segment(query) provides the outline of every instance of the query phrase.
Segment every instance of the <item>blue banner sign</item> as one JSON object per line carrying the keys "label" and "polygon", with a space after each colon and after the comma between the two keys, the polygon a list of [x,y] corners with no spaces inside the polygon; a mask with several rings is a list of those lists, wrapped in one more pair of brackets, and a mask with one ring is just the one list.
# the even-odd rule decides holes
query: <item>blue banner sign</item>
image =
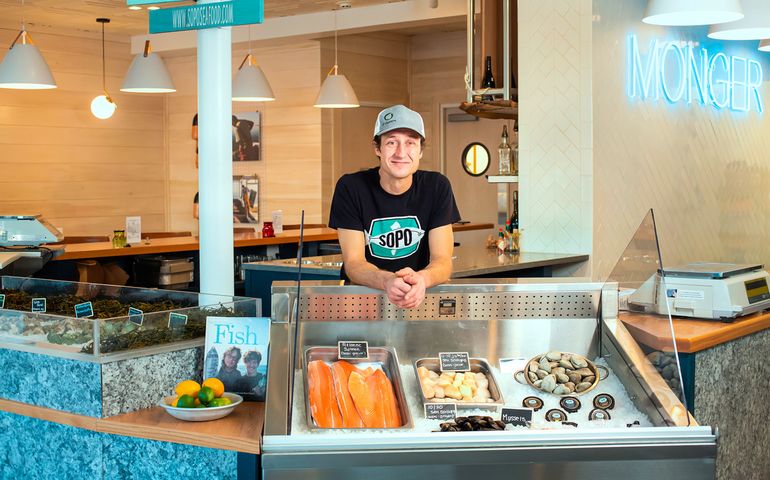
{"label": "blue banner sign", "polygon": [[78,304],[74,306],[76,318],[84,318],[91,317],[94,315],[92,302],[91,301]]}
{"label": "blue banner sign", "polygon": [[168,327],[171,328],[185,326],[188,320],[188,316],[184,314],[181,314],[173,312],[169,314],[168,323]]}
{"label": "blue banner sign", "polygon": [[204,4],[155,10],[149,12],[149,19],[150,23],[149,30],[150,34],[222,27],[260,23],[264,21],[264,0],[231,0],[226,1]]}
{"label": "blue banner sign", "polygon": [[690,42],[651,40],[646,53],[640,52],[639,43],[636,35],[629,35],[627,46],[627,93],[630,98],[646,101],[664,99],[670,103],[711,105],[717,109],[729,109],[738,112],[748,112],[753,110],[759,113],[763,113],[763,99],[760,91],[763,81],[763,70],[759,61],[745,57],[726,54],[722,52],[711,52],[705,48],[699,48]]}
{"label": "blue banner sign", "polygon": [[133,307],[129,307],[128,316],[129,314],[129,321],[139,326],[143,325],[144,315],[142,310]]}

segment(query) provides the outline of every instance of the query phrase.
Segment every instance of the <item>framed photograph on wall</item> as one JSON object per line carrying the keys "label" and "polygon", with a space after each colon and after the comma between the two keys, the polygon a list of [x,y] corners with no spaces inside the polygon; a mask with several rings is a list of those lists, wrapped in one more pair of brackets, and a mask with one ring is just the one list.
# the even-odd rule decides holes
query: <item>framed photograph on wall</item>
{"label": "framed photograph on wall", "polygon": [[259,222],[259,180],[256,175],[250,176],[234,175],[232,184],[233,188],[233,220],[235,224],[255,224]]}
{"label": "framed photograph on wall", "polygon": [[232,158],[234,162],[257,161],[261,160],[261,112],[252,112],[234,113],[232,117],[232,128],[233,132],[232,141]]}

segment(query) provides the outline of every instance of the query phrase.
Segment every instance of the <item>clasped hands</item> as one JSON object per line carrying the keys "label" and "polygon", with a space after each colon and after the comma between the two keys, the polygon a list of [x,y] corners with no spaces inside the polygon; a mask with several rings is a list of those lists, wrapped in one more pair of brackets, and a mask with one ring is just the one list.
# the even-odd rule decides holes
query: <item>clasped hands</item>
{"label": "clasped hands", "polygon": [[425,297],[426,283],[424,276],[420,272],[416,272],[411,268],[405,268],[396,272],[392,278],[387,281],[385,291],[391,303],[400,308],[415,308],[421,304]]}

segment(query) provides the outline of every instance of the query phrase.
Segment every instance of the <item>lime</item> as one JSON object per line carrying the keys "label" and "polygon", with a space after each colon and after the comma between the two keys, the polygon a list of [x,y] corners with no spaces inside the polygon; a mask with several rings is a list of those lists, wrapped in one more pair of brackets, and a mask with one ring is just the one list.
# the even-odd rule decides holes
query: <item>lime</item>
{"label": "lime", "polygon": [[216,398],[210,402],[208,406],[211,407],[219,407],[229,405],[232,403],[230,399],[226,397],[222,397],[220,398]]}
{"label": "lime", "polygon": [[202,404],[209,404],[216,397],[214,389],[208,386],[203,386],[198,394],[198,398]]}
{"label": "lime", "polygon": [[191,396],[186,394],[179,397],[176,406],[180,408],[195,408],[195,399]]}
{"label": "lime", "polygon": [[205,380],[202,385],[205,387],[209,387],[213,389],[215,394],[215,397],[220,398],[223,394],[225,389],[224,385],[221,380],[215,377],[212,377]]}

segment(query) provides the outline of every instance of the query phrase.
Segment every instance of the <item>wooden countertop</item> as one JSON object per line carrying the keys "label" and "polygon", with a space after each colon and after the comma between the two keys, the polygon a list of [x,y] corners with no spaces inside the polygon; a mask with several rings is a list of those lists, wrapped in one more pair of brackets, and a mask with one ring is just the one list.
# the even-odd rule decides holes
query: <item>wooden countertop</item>
{"label": "wooden countertop", "polygon": [[[140,244],[124,248],[113,248],[111,242],[103,242],[66,245],[63,253],[54,259],[55,261],[100,258],[193,251],[199,250],[200,246],[198,237],[173,237],[171,238],[162,238],[144,241]],[[299,230],[291,230],[270,238],[263,238],[261,233],[234,233],[234,248],[268,245],[299,243]],[[329,228],[313,228],[304,230],[304,242],[334,241],[338,239],[336,230]],[[453,225],[453,231],[485,230],[493,228],[493,224],[471,224]]]}
{"label": "wooden countertop", "polygon": [[222,419],[205,422],[188,422],[179,420],[169,415],[160,407],[154,407],[103,419],[90,417],[3,399],[0,399],[0,410],[12,413],[99,432],[190,445],[255,454],[260,454],[260,441],[264,420],[264,403],[245,402],[235,408],[234,412]]}
{"label": "wooden countertop", "polygon": [[[698,320],[680,317],[674,317],[673,327],[678,351],[685,353],[693,353],[710,348],[765,329],[770,328],[770,313],[758,313],[739,318],[730,324],[717,321]],[[658,350],[672,350],[670,327],[667,318],[655,315],[620,312],[619,317],[636,340]]]}

